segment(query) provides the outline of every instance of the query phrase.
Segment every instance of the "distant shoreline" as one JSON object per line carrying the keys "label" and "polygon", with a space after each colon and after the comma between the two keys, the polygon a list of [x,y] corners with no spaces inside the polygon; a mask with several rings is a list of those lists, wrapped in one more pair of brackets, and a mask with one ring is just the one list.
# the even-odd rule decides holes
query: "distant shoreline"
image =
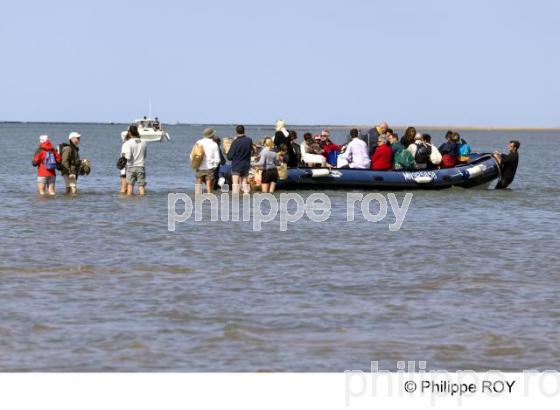
{"label": "distant shoreline", "polygon": [[[412,125],[419,130],[429,130],[444,131],[448,130],[479,131],[531,132],[560,132],[560,127],[523,127],[501,126],[477,126],[455,125]],[[0,125],[29,124],[71,124],[94,125],[121,125],[125,126],[130,123],[124,122],[77,122],[57,121],[53,122],[31,121],[0,121]],[[333,129],[348,129],[357,128],[362,130],[371,128],[375,125],[339,125],[317,124],[289,124],[293,128],[314,128],[327,127]],[[193,126],[234,126],[237,124],[201,123],[185,123],[181,122],[169,123],[163,123],[168,126],[190,125]],[[243,123],[247,126],[259,127],[268,128],[266,127],[274,128],[274,124],[257,124]],[[395,129],[406,129],[409,125],[390,125]]]}

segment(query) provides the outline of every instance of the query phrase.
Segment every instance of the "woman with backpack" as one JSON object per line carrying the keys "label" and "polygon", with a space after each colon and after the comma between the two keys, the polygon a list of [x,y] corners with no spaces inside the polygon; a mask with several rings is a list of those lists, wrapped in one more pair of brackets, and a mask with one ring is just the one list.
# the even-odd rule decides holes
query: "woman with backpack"
{"label": "woman with backpack", "polygon": [[38,168],[38,174],[37,181],[38,191],[40,195],[45,195],[47,190],[49,195],[55,195],[55,191],[56,169],[60,166],[61,158],[60,154],[55,150],[47,135],[41,135],[39,138],[40,143],[32,161],[32,165]]}

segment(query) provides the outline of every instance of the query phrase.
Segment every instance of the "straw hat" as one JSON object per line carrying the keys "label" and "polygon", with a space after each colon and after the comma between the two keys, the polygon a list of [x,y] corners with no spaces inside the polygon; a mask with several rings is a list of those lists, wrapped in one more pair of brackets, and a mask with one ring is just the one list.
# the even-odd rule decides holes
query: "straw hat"
{"label": "straw hat", "polygon": [[211,128],[205,128],[203,132],[203,136],[206,138],[212,138],[216,135],[215,131]]}

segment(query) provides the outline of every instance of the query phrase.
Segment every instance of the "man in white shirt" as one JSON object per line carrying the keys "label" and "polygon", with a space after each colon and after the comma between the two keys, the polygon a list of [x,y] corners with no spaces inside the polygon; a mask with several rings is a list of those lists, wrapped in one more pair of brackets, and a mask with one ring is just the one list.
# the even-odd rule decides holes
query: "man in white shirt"
{"label": "man in white shirt", "polygon": [[140,196],[145,194],[146,179],[145,170],[145,160],[147,153],[147,147],[145,142],[140,139],[136,132],[134,136],[122,145],[122,154],[127,160],[126,172],[127,192],[129,196],[133,195],[134,185],[138,185],[138,190]]}
{"label": "man in white shirt", "polygon": [[338,157],[341,159],[347,161],[350,168],[369,169],[370,165],[370,158],[368,154],[368,150],[367,143],[362,140],[359,136],[359,133],[357,129],[352,129],[350,132],[351,141],[348,144],[345,151]]}
{"label": "man in white shirt", "polygon": [[205,182],[206,186],[206,193],[212,193],[214,182],[214,175],[216,167],[219,165],[221,160],[218,146],[214,139],[216,135],[215,130],[208,128],[203,131],[203,138],[202,138],[196,142],[202,147],[204,154],[202,161],[198,168],[196,173],[197,181],[195,187],[195,193],[202,193],[202,183]]}

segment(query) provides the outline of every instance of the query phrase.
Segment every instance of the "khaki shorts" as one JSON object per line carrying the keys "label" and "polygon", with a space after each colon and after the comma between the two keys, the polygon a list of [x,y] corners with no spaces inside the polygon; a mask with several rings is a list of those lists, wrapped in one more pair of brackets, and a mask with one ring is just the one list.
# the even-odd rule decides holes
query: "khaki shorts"
{"label": "khaki shorts", "polygon": [[76,183],[76,178],[74,175],[72,178],[68,175],[64,175],[63,177],[64,179],[66,188],[74,188],[77,186]]}
{"label": "khaki shorts", "polygon": [[132,185],[145,186],[146,184],[145,168],[143,167],[129,167],[126,171],[126,180],[128,184]]}
{"label": "khaki shorts", "polygon": [[211,181],[214,179],[214,175],[215,169],[209,169],[207,170],[198,170],[196,174],[196,177],[202,179],[206,179],[210,181]]}

